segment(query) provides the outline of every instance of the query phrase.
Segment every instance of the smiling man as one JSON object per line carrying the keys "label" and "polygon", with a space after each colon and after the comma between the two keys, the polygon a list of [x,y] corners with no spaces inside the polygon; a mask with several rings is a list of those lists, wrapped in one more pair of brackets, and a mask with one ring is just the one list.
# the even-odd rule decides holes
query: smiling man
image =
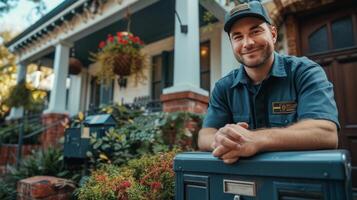
{"label": "smiling man", "polygon": [[211,96],[207,114],[204,120],[203,127],[200,131],[198,143],[201,150],[212,151],[213,155],[220,158],[228,164],[238,161],[240,157],[248,157],[265,151],[329,149],[336,148],[338,143],[337,130],[339,129],[338,114],[333,92],[333,85],[328,81],[323,69],[316,63],[304,57],[299,57],[280,55],[274,51],[274,46],[277,40],[277,31],[260,2],[254,1],[247,3],[241,4],[234,8],[226,15],[224,29],[228,33],[234,54],[241,67],[234,70],[217,82]]}

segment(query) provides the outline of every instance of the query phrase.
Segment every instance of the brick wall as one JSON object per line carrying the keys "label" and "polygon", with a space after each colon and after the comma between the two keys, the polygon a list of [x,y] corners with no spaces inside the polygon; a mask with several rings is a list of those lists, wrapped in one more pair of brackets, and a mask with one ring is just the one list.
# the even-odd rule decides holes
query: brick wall
{"label": "brick wall", "polygon": [[[46,114],[43,114],[42,118],[42,122],[45,127],[48,126],[52,126],[48,128],[41,134],[41,135],[40,139],[42,147],[45,149],[52,146],[58,146],[60,138],[64,137],[65,126],[68,124],[66,124],[69,120],[69,119],[68,115],[64,114],[50,113]],[[58,123],[57,126],[53,124]]]}
{"label": "brick wall", "polygon": [[206,112],[208,104],[209,98],[210,97],[206,96],[189,91],[184,91],[186,92],[180,92],[168,94],[164,94],[160,96],[161,101],[163,104],[163,111],[166,112],[170,112],[185,111],[189,112],[202,114]]}

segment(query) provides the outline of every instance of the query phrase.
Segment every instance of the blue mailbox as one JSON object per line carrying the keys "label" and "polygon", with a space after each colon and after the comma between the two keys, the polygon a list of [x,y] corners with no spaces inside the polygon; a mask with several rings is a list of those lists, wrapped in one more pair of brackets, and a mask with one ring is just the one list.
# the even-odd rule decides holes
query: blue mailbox
{"label": "blue mailbox", "polygon": [[286,200],[352,200],[351,173],[351,165],[348,152],[343,150],[328,150],[324,151],[277,152],[259,154],[251,158],[240,159],[237,163],[230,165],[224,163],[207,152],[194,152],[178,154],[175,158],[174,163],[174,168],[176,175],[176,200]]}
{"label": "blue mailbox", "polygon": [[66,129],[65,133],[64,150],[64,158],[73,158],[82,159],[86,158],[86,154],[90,147],[90,137],[100,138],[104,136],[106,131],[111,128],[115,127],[116,123],[115,119],[109,114],[97,114],[99,115],[94,115],[86,117],[86,118],[83,122],[83,127],[79,128],[70,128]]}

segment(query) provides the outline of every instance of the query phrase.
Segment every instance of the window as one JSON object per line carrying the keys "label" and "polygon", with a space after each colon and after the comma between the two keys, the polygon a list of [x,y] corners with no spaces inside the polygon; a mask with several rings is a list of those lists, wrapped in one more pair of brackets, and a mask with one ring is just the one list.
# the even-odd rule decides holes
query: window
{"label": "window", "polygon": [[162,73],[162,59],[161,55],[157,55],[159,56],[154,56],[152,59],[152,98],[153,100],[157,100],[160,99],[160,95],[162,94],[162,85],[161,81]]}
{"label": "window", "polygon": [[208,41],[200,44],[200,87],[205,90],[210,91],[210,42]]}
{"label": "window", "polygon": [[163,88],[171,87],[173,84],[173,69],[174,61],[173,59],[174,55],[174,51],[165,51],[161,54],[153,57],[152,60],[152,96],[152,100],[159,100],[162,93]]}
{"label": "window", "polygon": [[310,53],[314,53],[326,51],[329,49],[328,44],[328,36],[327,29],[326,25],[325,25],[314,32],[310,35],[308,40],[309,42],[309,51]]}
{"label": "window", "polygon": [[354,45],[353,30],[352,20],[351,17],[347,17],[345,18],[339,19],[333,22],[332,23],[332,31],[333,45],[334,49],[344,48],[353,46]]}
{"label": "window", "polygon": [[[307,52],[311,54],[321,53],[330,51],[335,50],[341,50],[339,49],[354,47],[355,45],[355,39],[357,36],[354,32],[354,26],[351,15],[347,16],[346,15],[342,17],[326,19],[325,22],[319,23],[319,26],[315,26],[315,30],[309,33],[308,33],[307,37],[302,39],[307,39]],[[310,27],[315,25],[310,25]]]}

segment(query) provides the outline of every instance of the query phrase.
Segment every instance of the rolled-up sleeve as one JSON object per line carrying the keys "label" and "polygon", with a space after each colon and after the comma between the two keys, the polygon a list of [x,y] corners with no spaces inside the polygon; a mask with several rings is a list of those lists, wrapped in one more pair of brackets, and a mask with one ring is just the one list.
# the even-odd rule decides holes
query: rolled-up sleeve
{"label": "rolled-up sleeve", "polygon": [[211,94],[207,113],[204,119],[203,126],[205,128],[214,128],[218,129],[224,126],[228,123],[232,123],[232,115],[228,105],[227,95],[223,87],[217,82],[213,91]]}
{"label": "rolled-up sleeve", "polygon": [[340,129],[340,125],[338,119],[338,113],[336,103],[334,98],[333,85],[331,82],[329,82],[324,71],[321,66],[316,64],[309,66],[302,66],[298,68],[297,79],[297,87],[299,95],[297,112],[298,114],[298,120],[303,119],[323,119],[331,121],[335,123],[338,129]]}

